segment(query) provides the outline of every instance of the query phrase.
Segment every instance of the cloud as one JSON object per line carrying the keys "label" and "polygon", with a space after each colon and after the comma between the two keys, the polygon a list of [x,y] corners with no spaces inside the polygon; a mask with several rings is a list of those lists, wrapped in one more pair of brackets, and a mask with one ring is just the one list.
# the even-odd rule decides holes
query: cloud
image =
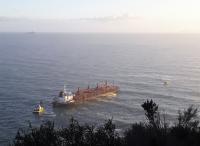
{"label": "cloud", "polygon": [[78,20],[89,21],[114,21],[129,20],[134,20],[139,19],[142,17],[135,16],[131,16],[127,14],[121,14],[123,15],[111,16],[97,17],[85,18],[81,18]]}
{"label": "cloud", "polygon": [[14,19],[12,19],[8,17],[0,16],[0,22],[5,22],[13,20]]}
{"label": "cloud", "polygon": [[30,19],[18,17],[10,17],[0,16],[0,22],[11,22],[22,21],[26,20],[26,21]]}
{"label": "cloud", "polygon": [[10,17],[0,16],[0,22],[9,22],[26,21],[39,21],[37,20],[42,21],[91,21],[106,22],[113,21],[130,20],[134,20],[141,19],[141,17],[137,16],[133,16],[126,14],[121,14],[123,15],[107,16],[99,17],[95,17],[79,18],[74,18],[68,19],[70,18],[62,19],[58,19],[54,18],[50,19],[44,18],[45,19],[37,18],[32,18],[16,17]]}

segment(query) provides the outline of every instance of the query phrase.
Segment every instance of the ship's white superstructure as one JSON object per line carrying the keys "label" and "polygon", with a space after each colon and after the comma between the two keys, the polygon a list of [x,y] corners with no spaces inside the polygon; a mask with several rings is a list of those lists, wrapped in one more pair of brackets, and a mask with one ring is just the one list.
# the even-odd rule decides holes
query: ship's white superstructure
{"label": "ship's white superstructure", "polygon": [[61,92],[60,90],[59,96],[55,97],[53,100],[53,104],[54,106],[65,105],[69,103],[73,103],[74,101],[73,97],[74,97],[73,93],[69,91],[66,90],[65,85],[64,88]]}

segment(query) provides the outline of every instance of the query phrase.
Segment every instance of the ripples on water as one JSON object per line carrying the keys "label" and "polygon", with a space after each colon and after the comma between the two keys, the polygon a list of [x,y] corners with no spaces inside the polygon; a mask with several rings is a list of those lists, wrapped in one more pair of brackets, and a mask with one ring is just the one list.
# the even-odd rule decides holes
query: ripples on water
{"label": "ripples on water", "polygon": [[[98,124],[109,118],[113,118],[119,128],[128,127],[132,122],[144,120],[144,115],[140,105],[148,98],[154,99],[167,114],[169,119],[174,119],[177,110],[185,108],[194,103],[198,107],[200,103],[200,35],[159,35],[107,34],[35,34],[0,34],[0,127],[0,143],[4,144],[15,135],[17,128],[26,127],[30,120],[34,125],[38,125],[45,120],[54,120],[57,125],[67,125],[69,117],[73,116],[82,123],[88,122],[89,123]],[[97,82],[104,81],[104,80],[113,81],[120,86],[120,92],[117,97],[94,100],[66,108],[53,109],[51,105],[52,98],[57,95],[58,91],[66,84],[69,89],[74,91],[79,87],[87,87],[88,84],[95,86]],[[42,99],[46,109],[46,113],[39,117],[32,114],[33,107]],[[168,85],[164,86],[164,81],[168,81]]]}

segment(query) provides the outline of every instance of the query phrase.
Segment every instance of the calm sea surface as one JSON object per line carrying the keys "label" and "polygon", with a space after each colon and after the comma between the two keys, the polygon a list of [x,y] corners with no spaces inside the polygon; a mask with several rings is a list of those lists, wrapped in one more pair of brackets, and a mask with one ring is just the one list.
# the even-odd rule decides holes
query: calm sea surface
{"label": "calm sea surface", "polygon": [[[89,122],[87,123],[98,124],[109,118],[113,118],[119,129],[128,127],[131,123],[145,119],[143,111],[140,105],[147,99],[153,98],[159,105],[161,111],[167,114],[168,119],[174,120],[178,110],[183,109],[194,103],[198,108],[200,104],[200,35],[184,34],[162,34],[158,35],[152,34],[54,34],[48,33],[23,34],[1,33],[0,36],[0,145],[7,144],[15,135],[18,128],[26,127],[29,121],[38,126],[42,121],[49,120],[54,120],[57,125],[67,125],[69,118],[74,117],[82,123]],[[51,104],[52,98],[58,94],[65,83],[69,90],[75,91],[79,87],[86,87],[89,85],[95,87],[97,82],[101,82],[107,80],[120,86],[120,92],[118,96],[113,98],[104,98],[83,103],[79,105],[57,109],[53,108]],[[37,116],[32,113],[33,107],[42,100],[46,109],[46,113],[41,116]],[[164,85],[166,81],[168,85]]]}

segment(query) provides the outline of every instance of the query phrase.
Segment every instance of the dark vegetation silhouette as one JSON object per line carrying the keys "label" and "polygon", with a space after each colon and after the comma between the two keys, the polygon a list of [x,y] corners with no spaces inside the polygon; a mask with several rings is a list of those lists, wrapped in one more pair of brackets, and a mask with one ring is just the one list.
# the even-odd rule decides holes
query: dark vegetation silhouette
{"label": "dark vegetation silhouette", "polygon": [[59,129],[55,127],[53,122],[48,121],[44,123],[38,128],[36,128],[29,124],[29,127],[25,129],[19,129],[17,133],[15,138],[10,146],[200,146],[200,130],[198,116],[198,109],[191,106],[187,109],[183,111],[178,111],[177,122],[169,126],[165,119],[165,115],[161,115],[159,111],[159,106],[152,100],[147,100],[141,105],[144,110],[147,121],[145,122],[135,123],[121,135],[116,131],[115,123],[114,125],[111,119],[107,120],[102,126],[97,127],[93,125],[80,125],[77,120],[71,117],[70,123],[68,127]]}

